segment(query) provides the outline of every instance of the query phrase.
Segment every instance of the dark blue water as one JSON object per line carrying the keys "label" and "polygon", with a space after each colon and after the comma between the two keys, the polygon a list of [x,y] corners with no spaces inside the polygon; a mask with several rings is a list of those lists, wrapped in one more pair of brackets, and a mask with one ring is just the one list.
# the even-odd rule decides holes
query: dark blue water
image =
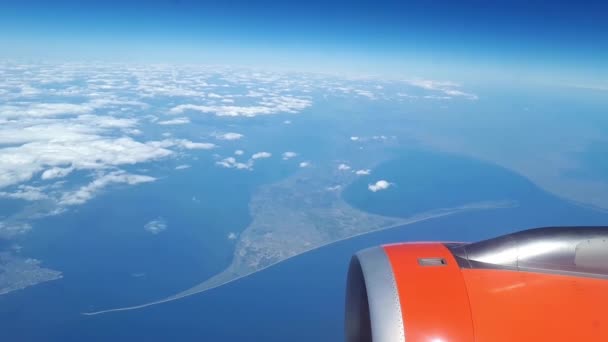
{"label": "dark blue water", "polygon": [[[70,223],[63,236],[54,237],[58,232],[40,233],[39,243],[27,247],[39,257],[64,272],[67,278],[0,297],[0,331],[6,341],[131,341],[135,340],[158,341],[338,341],[342,339],[342,323],[345,276],[350,256],[360,249],[383,243],[411,240],[476,240],[534,226],[607,224],[608,215],[565,202],[543,192],[519,176],[495,166],[453,156],[419,152],[413,156],[409,154],[376,168],[374,176],[392,178],[398,184],[393,193],[379,191],[381,204],[367,200],[357,191],[368,184],[364,180],[346,190],[347,199],[357,206],[376,212],[406,215],[414,210],[442,207],[462,201],[498,199],[517,200],[521,205],[516,208],[466,213],[360,237],[314,251],[242,280],[196,296],[142,310],[88,317],[77,314],[83,309],[130,304],[149,297],[158,298],[158,293],[191,285],[222,265],[205,262],[212,250],[222,254],[226,247],[213,249],[214,245],[228,243],[224,235],[227,229],[213,228],[213,223],[226,219],[231,212],[236,226],[248,220],[242,217],[248,194],[226,185],[205,184],[191,186],[202,198],[211,198],[207,204],[223,215],[204,212],[181,222],[178,216],[190,211],[179,212],[179,207],[190,205],[176,198],[153,198],[186,178],[130,189],[121,195],[108,194],[73,214],[55,218],[54,225]],[[142,233],[143,217],[164,216],[169,223],[169,229],[155,238]],[[119,204],[124,200],[143,200],[142,209],[147,214],[140,218]],[[131,223],[112,228],[106,206],[111,207],[114,216]],[[405,170],[412,158],[429,168]],[[129,278],[127,273],[141,270],[147,277]],[[172,211],[162,211],[173,200],[178,201]],[[227,190],[238,200],[221,199]],[[437,182],[425,180],[421,175],[436,177]],[[432,166],[445,172],[426,172]],[[196,219],[203,223],[199,226],[190,226]],[[244,181],[241,174],[232,181]],[[198,166],[190,172],[201,172]]]}

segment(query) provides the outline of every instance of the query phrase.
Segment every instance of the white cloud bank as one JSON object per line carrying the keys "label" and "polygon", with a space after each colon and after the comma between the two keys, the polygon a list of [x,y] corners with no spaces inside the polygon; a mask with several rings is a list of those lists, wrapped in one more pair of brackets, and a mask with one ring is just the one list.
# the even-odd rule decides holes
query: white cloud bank
{"label": "white cloud bank", "polygon": [[222,105],[206,105],[184,104],[173,107],[170,111],[171,114],[181,114],[187,111],[197,111],[203,113],[213,114],[217,116],[244,117],[254,117],[260,115],[267,115],[283,113],[297,113],[312,105],[312,101],[308,99],[298,98],[286,95],[262,98],[264,99],[256,105],[250,106]]}
{"label": "white cloud bank", "polygon": [[376,183],[368,185],[368,189],[373,192],[375,192],[388,189],[392,184],[385,180],[380,180],[376,182]]}

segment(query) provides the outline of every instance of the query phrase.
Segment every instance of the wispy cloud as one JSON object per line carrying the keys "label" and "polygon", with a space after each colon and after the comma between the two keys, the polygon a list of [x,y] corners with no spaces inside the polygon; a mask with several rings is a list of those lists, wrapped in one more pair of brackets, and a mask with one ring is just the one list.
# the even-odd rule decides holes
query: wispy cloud
{"label": "wispy cloud", "polygon": [[60,205],[69,206],[83,204],[91,199],[100,191],[104,188],[113,184],[124,184],[133,185],[143,183],[151,182],[156,179],[153,177],[142,175],[130,174],[123,171],[116,171],[100,176],[88,184],[74,191],[66,193],[63,195],[59,202]]}
{"label": "wispy cloud", "polygon": [[178,118],[161,121],[157,121],[156,123],[160,125],[181,125],[190,123],[190,119],[187,117],[180,117]]}
{"label": "wispy cloud", "polygon": [[10,239],[20,235],[22,235],[30,231],[32,227],[29,223],[17,222],[0,222],[0,239]]}
{"label": "wispy cloud", "polygon": [[144,225],[144,229],[150,233],[154,235],[156,235],[166,230],[168,226],[168,225],[165,219],[161,217],[159,217],[155,219],[150,221]]}
{"label": "wispy cloud", "polygon": [[[419,79],[415,79],[413,80],[409,80],[408,83],[414,86],[428,90],[438,91],[446,95],[448,95],[441,98],[462,97],[471,100],[477,100],[478,96],[474,94],[465,92],[458,89],[461,86],[457,83],[448,81],[439,81]],[[429,96],[435,96],[432,98],[437,98],[437,96],[431,95]]]}
{"label": "wispy cloud", "polygon": [[284,160],[288,160],[297,156],[298,154],[296,152],[288,151],[289,152],[284,152],[282,155],[282,159]]}
{"label": "wispy cloud", "polygon": [[5,191],[0,192],[0,197],[16,199],[20,199],[30,201],[36,201],[41,200],[48,199],[48,196],[46,195],[44,187],[37,187],[26,185],[19,185],[15,191],[11,192],[3,192]]}

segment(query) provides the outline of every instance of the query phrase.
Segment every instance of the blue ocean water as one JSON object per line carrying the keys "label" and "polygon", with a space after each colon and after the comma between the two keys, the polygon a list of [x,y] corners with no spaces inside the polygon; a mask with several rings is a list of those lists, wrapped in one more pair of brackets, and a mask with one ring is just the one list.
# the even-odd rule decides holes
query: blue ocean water
{"label": "blue ocean water", "polygon": [[[168,341],[342,341],[343,298],[346,272],[350,256],[358,250],[378,244],[414,240],[448,240],[471,241],[530,227],[553,225],[598,225],[608,223],[608,215],[557,198],[544,192],[520,176],[494,165],[452,155],[415,151],[408,152],[374,169],[374,177],[389,179],[397,184],[373,200],[368,199],[367,180],[358,181],[345,191],[345,197],[351,204],[367,211],[405,216],[415,211],[442,207],[474,200],[513,200],[521,204],[515,208],[474,212],[445,217],[351,239],[302,255],[252,276],[202,294],[145,309],[94,316],[80,316],[82,310],[137,304],[148,299],[154,299],[196,283],[225,266],[230,260],[230,248],[226,248],[226,221],[242,228],[248,223],[247,202],[254,186],[286,176],[280,173],[225,174],[201,179],[200,174],[210,175],[216,171],[203,160],[181,176],[104,195],[71,214],[50,218],[48,229],[37,227],[35,234],[24,247],[31,256],[42,259],[50,266],[64,271],[65,278],[0,297],[0,329],[3,341]],[[156,237],[142,230],[145,221],[160,216],[167,220],[170,228]],[[193,193],[179,197],[171,189],[182,186],[181,181],[188,183]],[[192,194],[206,202],[197,213],[191,198]],[[130,203],[141,202],[136,211]],[[175,197],[156,198],[160,193]],[[132,277],[133,272],[146,274],[139,277]]]}

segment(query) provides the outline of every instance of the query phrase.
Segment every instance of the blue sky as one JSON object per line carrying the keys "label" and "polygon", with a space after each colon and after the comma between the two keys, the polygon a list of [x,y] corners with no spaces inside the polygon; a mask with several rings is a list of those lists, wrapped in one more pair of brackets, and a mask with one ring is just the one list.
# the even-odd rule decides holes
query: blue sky
{"label": "blue sky", "polygon": [[297,1],[247,1],[243,0],[209,1],[176,0],[168,1],[70,1],[11,0],[0,2],[0,58],[23,58],[39,60],[65,60],[94,59],[123,61],[186,62],[269,66],[318,71],[347,71],[404,75],[418,74],[427,76],[454,75],[462,77],[508,77],[519,78],[524,75],[564,82],[603,84],[608,77],[608,5],[599,1],[595,3],[578,1],[569,3],[533,1],[470,1],[466,3],[451,1],[328,1],[319,0]]}

